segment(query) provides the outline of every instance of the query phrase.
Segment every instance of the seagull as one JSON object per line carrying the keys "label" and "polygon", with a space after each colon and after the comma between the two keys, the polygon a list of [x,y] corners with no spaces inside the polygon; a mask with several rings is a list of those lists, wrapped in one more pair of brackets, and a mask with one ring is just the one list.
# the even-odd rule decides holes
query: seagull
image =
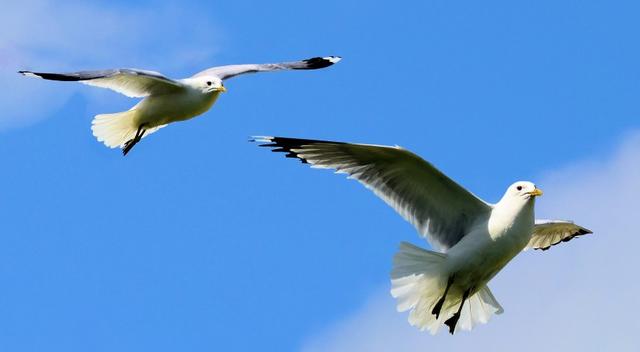
{"label": "seagull", "polygon": [[220,66],[207,69],[188,78],[175,80],[153,71],[134,69],[113,69],[64,73],[50,73],[27,71],[18,71],[22,75],[57,81],[77,81],[88,85],[111,89],[132,98],[144,98],[128,111],[116,113],[96,115],[92,123],[93,136],[110,148],[120,147],[125,155],[144,137],[171,123],[191,119],[209,110],[218,98],[219,94],[226,91],[223,81],[247,73],[287,70],[304,70],[325,68],[340,61],[342,57],[334,56],[327,57],[316,57],[300,61],[265,64],[249,64]]}
{"label": "seagull", "polygon": [[486,323],[493,314],[501,314],[503,309],[486,285],[514,256],[527,249],[547,250],[552,246],[593,232],[570,221],[560,220],[534,220],[535,199],[543,193],[533,182],[521,181],[513,183],[496,204],[487,203],[464,188],[426,161],[409,151],[397,146],[372,145],[278,137],[254,137],[252,141],[265,143],[259,146],[271,148],[273,152],[286,152],[286,157],[298,159],[314,168],[332,169],[360,182],[393,208],[439,251],[429,251],[405,242],[401,243],[399,251],[394,257],[391,279],[392,285],[391,293],[398,301],[397,307],[400,312],[410,310],[408,322],[421,330],[427,329],[434,335],[444,323],[452,335],[457,329],[470,330],[479,323]]}

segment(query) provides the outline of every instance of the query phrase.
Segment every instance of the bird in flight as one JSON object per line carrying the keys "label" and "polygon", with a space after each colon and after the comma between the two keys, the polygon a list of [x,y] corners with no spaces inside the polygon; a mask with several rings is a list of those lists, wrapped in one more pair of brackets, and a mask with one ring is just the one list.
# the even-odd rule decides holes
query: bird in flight
{"label": "bird in flight", "polygon": [[224,81],[242,74],[283,70],[305,70],[325,68],[334,64],[341,60],[337,55],[327,57],[316,57],[300,61],[266,64],[247,64],[212,67],[185,79],[171,79],[157,72],[137,69],[113,69],[93,71],[84,71],[65,73],[50,73],[26,71],[18,71],[23,75],[58,81],[76,81],[89,85],[110,89],[129,97],[145,98],[129,110],[117,113],[96,115],[92,123],[93,136],[110,148],[120,147],[125,155],[143,138],[173,122],[188,120],[209,110],[215,102],[221,92],[225,92]]}
{"label": "bird in flight", "polygon": [[570,221],[560,220],[535,220],[534,211],[535,199],[543,193],[532,182],[520,181],[510,185],[498,203],[492,204],[485,202],[455,182],[428,162],[407,150],[397,147],[275,137],[254,137],[253,141],[262,142],[273,151],[286,153],[286,157],[299,159],[315,168],[333,169],[357,180],[381,198],[414,226],[439,252],[429,251],[405,242],[401,242],[399,251],[394,258],[391,276],[392,287],[391,293],[398,301],[398,311],[411,310],[408,320],[410,324],[435,334],[444,323],[452,335],[457,329],[470,330],[478,323],[486,323],[493,314],[501,314],[503,309],[486,285],[513,257],[528,248],[547,250],[552,246],[592,232]]}

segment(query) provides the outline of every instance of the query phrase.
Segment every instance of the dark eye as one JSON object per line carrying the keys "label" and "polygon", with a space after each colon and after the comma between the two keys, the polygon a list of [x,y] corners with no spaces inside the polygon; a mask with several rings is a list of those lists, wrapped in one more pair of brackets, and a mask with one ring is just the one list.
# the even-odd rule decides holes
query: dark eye
{"label": "dark eye", "polygon": [[518,186],[515,188],[519,191],[520,191],[524,188],[522,186]]}
{"label": "dark eye", "polygon": [[211,86],[212,82],[211,81],[207,81],[206,84],[209,86]]}

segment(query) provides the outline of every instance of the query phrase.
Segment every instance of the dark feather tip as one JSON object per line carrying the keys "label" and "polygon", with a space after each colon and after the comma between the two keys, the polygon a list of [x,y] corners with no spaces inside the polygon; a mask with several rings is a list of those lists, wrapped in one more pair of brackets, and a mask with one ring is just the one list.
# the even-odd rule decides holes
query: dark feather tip
{"label": "dark feather tip", "polygon": [[304,69],[318,69],[328,67],[336,63],[341,60],[341,58],[336,56],[332,56],[328,57],[316,57],[304,60],[303,61],[306,65]]}

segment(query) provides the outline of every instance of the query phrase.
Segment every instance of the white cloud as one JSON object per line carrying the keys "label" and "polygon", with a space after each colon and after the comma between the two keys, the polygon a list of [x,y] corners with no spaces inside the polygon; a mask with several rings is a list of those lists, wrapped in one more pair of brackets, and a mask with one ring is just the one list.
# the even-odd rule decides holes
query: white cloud
{"label": "white cloud", "polygon": [[593,351],[613,350],[618,351],[637,351],[640,344],[640,320],[634,315],[638,313],[637,301],[640,296],[640,285],[638,271],[640,267],[640,231],[636,224],[640,211],[640,132],[629,135],[615,153],[605,160],[592,160],[575,164],[561,170],[546,174],[537,184],[544,188],[545,194],[538,203],[540,217],[570,218],[594,230],[595,234],[560,244],[545,252],[535,251],[525,252],[511,262],[489,285],[505,309],[505,313],[492,319],[488,324],[477,327],[472,332],[461,332],[452,337],[445,333],[434,336],[417,331],[406,322],[406,314],[395,313],[395,303],[388,293],[388,288],[382,289],[349,317],[308,340],[303,349],[307,352],[322,351],[453,351],[464,350],[511,351],[570,350]]}
{"label": "white cloud", "polygon": [[0,96],[0,106],[4,107],[0,118],[0,130],[31,124],[59,108],[80,86],[72,84],[54,84],[25,78],[16,73],[21,69],[34,69],[52,71],[122,67],[137,67],[158,70],[195,70],[207,67],[218,46],[220,35],[210,16],[196,8],[190,8],[186,5],[155,5],[150,9],[130,4],[118,6],[114,4],[77,1],[22,0],[4,2],[0,17],[0,80],[6,88]]}

